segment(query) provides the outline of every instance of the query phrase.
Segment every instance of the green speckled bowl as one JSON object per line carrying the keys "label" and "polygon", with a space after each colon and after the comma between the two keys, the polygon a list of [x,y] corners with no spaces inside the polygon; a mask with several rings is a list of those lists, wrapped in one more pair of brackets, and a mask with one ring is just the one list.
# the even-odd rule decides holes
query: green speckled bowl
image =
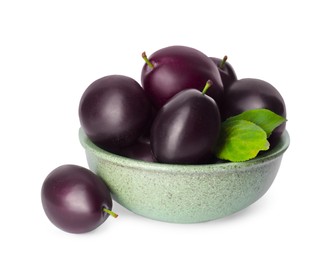
{"label": "green speckled bowl", "polygon": [[289,136],[286,130],[279,143],[274,148],[252,160],[241,163],[222,163],[206,165],[177,165],[153,163],[135,160],[113,154],[105,151],[94,145],[80,128],[79,135],[80,141],[85,150],[89,167],[92,171],[101,176],[110,188],[114,200],[133,212],[152,219],[169,222],[180,223],[190,223],[203,222],[224,217],[245,208],[256,201],[265,194],[274,180],[279,168],[283,154],[289,146]]}

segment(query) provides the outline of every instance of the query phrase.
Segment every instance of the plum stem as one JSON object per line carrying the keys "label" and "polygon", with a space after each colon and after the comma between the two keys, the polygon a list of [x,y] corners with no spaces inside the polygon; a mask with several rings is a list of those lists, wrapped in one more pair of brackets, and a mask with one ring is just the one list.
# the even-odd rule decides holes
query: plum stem
{"label": "plum stem", "polygon": [[223,59],[221,61],[219,65],[219,67],[221,70],[224,66],[228,58],[226,54]]}
{"label": "plum stem", "polygon": [[105,212],[112,216],[112,217],[117,218],[118,216],[119,215],[114,212],[104,207],[103,210]]}
{"label": "plum stem", "polygon": [[202,92],[203,95],[205,95],[207,91],[213,84],[214,83],[210,80],[209,79],[206,83],[206,84]]}
{"label": "plum stem", "polygon": [[154,67],[154,66],[149,60],[147,57],[146,53],[144,51],[142,54],[142,57],[145,61],[148,66],[153,69]]}

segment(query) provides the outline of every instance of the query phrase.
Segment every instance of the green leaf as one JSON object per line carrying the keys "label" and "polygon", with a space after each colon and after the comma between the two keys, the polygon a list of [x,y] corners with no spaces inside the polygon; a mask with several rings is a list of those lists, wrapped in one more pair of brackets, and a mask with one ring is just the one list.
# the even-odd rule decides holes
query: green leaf
{"label": "green leaf", "polygon": [[245,120],[250,121],[261,127],[266,133],[268,138],[273,131],[273,130],[281,124],[285,122],[286,120],[285,118],[267,109],[254,109],[252,110],[248,110],[240,114],[233,117],[228,118],[226,121],[240,120]]}
{"label": "green leaf", "polygon": [[269,150],[269,143],[267,140],[267,135],[265,131],[259,126],[252,122],[242,119],[237,120],[227,120],[222,123],[221,128],[219,140],[217,146],[216,152],[216,156],[221,159],[230,161],[235,162],[240,162],[249,160],[256,157],[259,151]]}

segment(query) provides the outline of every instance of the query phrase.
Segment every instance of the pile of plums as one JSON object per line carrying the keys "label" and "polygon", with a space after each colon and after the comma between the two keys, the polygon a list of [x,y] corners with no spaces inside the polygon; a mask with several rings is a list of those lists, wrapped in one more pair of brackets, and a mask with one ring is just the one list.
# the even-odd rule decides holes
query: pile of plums
{"label": "pile of plums", "polygon": [[[221,122],[230,117],[251,109],[266,108],[286,118],[286,108],[282,97],[274,87],[265,81],[251,78],[237,79],[236,74],[226,57],[222,59],[212,58],[193,48],[182,46],[172,46],[158,50],[148,58],[145,53],[141,54],[145,62],[142,69],[141,84],[128,76],[120,75],[110,75],[96,80],[86,89],[81,98],[79,106],[79,117],[82,129],[93,143],[107,151],[134,159],[157,163],[188,164],[222,163],[214,157],[214,149],[220,133]],[[109,215],[118,216],[112,210],[112,199],[109,190],[101,178],[89,170],[78,165],[62,165],[51,172],[43,182],[41,193],[44,211],[52,223],[62,230],[73,233],[83,233],[93,230],[103,223]],[[285,122],[275,129],[269,138],[272,147],[278,140],[285,128]]]}
{"label": "pile of plums", "polygon": [[[79,115],[81,126],[91,141],[100,147],[110,152],[135,159],[161,163],[184,164],[200,164],[217,162],[213,151],[219,135],[220,124],[223,120],[251,109],[266,108],[286,118],[286,110],[283,98],[277,90],[270,84],[262,80],[250,78],[238,79],[234,70],[226,56],[222,59],[208,57],[203,53],[193,48],[182,46],[170,46],[157,51],[148,58],[144,52],[142,56],[145,61],[141,76],[141,85],[133,79],[122,75],[112,75],[101,78],[92,83],[83,94],[79,107]],[[285,129],[285,123],[275,129],[269,140],[272,147]]]}

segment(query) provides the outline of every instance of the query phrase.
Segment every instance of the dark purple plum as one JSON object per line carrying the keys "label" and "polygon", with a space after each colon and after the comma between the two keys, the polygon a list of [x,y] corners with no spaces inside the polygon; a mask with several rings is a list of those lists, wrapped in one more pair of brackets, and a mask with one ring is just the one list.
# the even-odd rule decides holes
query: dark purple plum
{"label": "dark purple plum", "polygon": [[180,92],[170,99],[159,111],[153,123],[151,133],[151,144],[153,153],[158,162],[174,164],[202,164],[212,162],[214,147],[218,138],[221,121],[218,107],[215,101],[204,93],[211,84],[209,80],[203,92],[196,89],[187,89]]}
{"label": "dark purple plum", "polygon": [[130,146],[122,148],[116,153],[119,155],[133,159],[138,160],[149,162],[156,162],[156,160],[152,152],[152,151],[149,139],[139,138],[135,143]]}
{"label": "dark purple plum", "polygon": [[[264,108],[268,109],[272,111],[277,114],[286,118],[286,108],[285,103],[283,98],[276,88],[269,83],[265,81],[259,79],[249,78],[246,78],[235,81],[229,89],[225,93],[224,108],[222,117],[226,119],[227,118],[241,113],[247,110],[253,109]],[[271,147],[274,146],[285,129],[287,123],[283,123],[273,131],[271,135],[268,140],[270,141]]]}
{"label": "dark purple plum", "polygon": [[227,56],[223,56],[225,57],[223,59],[212,57],[211,58],[215,64],[218,68],[223,84],[225,91],[232,85],[232,83],[236,81],[237,79],[237,78],[236,74],[232,66],[228,61],[227,63]]}
{"label": "dark purple plum", "polygon": [[110,214],[117,218],[117,214],[112,212],[112,199],[108,188],[101,178],[89,170],[83,167],[75,165],[62,165],[53,170],[46,178],[42,186],[41,194],[42,204],[45,212],[50,221],[56,226],[62,230],[71,233],[83,233],[91,231],[95,229],[99,226],[107,219]]}
{"label": "dark purple plum", "polygon": [[223,84],[217,67],[211,59],[201,52],[193,48],[182,46],[172,46],[163,48],[153,53],[148,59],[144,52],[143,57],[147,63],[143,67],[141,77],[141,83],[152,103],[158,109],[162,107],[169,99],[182,90],[193,88],[201,91],[206,82],[210,79],[214,83],[214,87],[207,91],[207,95],[213,98],[217,103],[220,108],[222,104],[223,94]]}
{"label": "dark purple plum", "polygon": [[129,77],[121,75],[111,75],[99,79],[95,81],[86,89],[81,98],[79,106],[79,115],[81,126],[88,137],[97,145],[103,148],[110,150],[116,149],[130,145],[136,141],[138,137],[142,135],[149,120],[151,111],[151,105],[142,87],[133,79]]}

